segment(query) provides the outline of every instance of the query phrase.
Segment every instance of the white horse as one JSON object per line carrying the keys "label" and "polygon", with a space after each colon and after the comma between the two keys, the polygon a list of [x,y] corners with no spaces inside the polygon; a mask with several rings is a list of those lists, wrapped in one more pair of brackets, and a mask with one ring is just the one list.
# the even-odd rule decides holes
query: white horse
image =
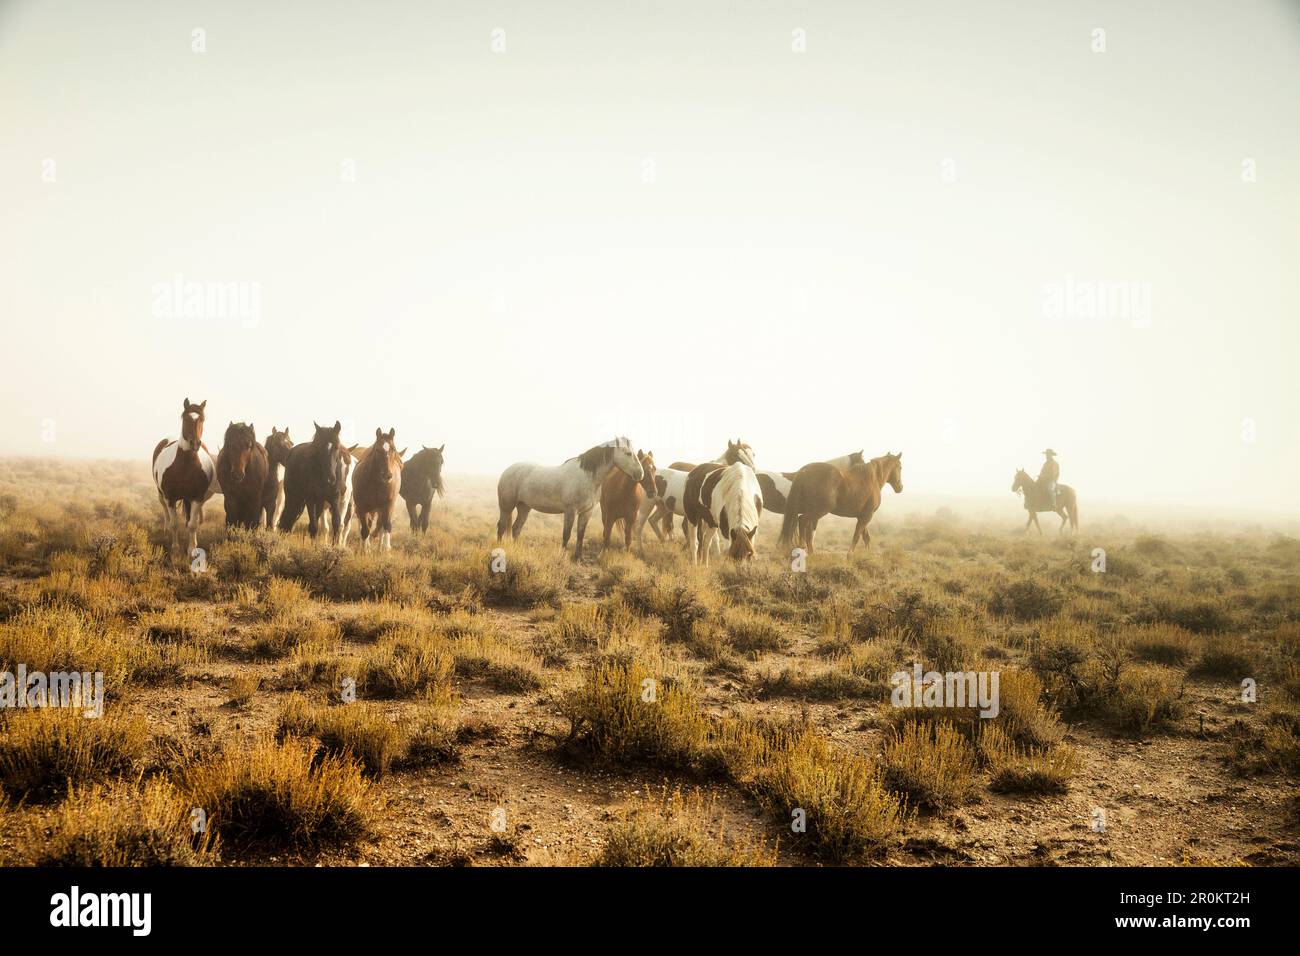
{"label": "white horse", "polygon": [[[339,546],[345,549],[352,524],[353,509],[352,504],[352,475],[360,459],[358,452],[359,444],[343,448],[345,454],[342,469],[343,488],[340,525]],[[332,525],[329,510],[322,510],[322,522],[325,534],[332,536]],[[277,512],[283,508],[283,492],[277,506]]]}
{"label": "white horse", "polygon": [[724,468],[705,473],[697,470],[694,481],[689,482],[687,513],[684,523],[688,549],[693,563],[708,563],[709,548],[718,532],[730,543],[727,555],[736,560],[752,560],[759,522],[763,507],[762,492],[753,469],[745,463],[737,462]]}
{"label": "white horse", "polygon": [[[562,545],[567,549],[576,518],[577,534],[574,560],[580,559],[586,527],[599,496],[601,486],[610,472],[616,467],[638,483],[644,476],[644,470],[627,438],[618,438],[611,442],[598,445],[558,466],[547,466],[530,463],[515,463],[508,467],[498,479],[498,497],[500,516],[497,530],[499,542],[510,531],[512,540],[518,538],[529,514],[533,509],[548,514],[564,514]],[[518,509],[512,525],[511,517]]]}

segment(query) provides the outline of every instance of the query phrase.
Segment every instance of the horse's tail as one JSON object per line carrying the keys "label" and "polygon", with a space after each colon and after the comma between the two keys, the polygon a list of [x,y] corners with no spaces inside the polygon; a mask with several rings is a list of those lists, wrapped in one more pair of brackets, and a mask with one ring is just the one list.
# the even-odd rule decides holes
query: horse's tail
{"label": "horse's tail", "polygon": [[1078,499],[1077,492],[1072,494],[1071,506],[1069,510],[1069,516],[1072,531],[1077,531],[1079,526],[1078,516],[1079,512]]}
{"label": "horse's tail", "polygon": [[799,517],[799,511],[796,501],[795,490],[792,486],[791,492],[786,501],[779,540],[782,546],[789,546],[793,540]]}

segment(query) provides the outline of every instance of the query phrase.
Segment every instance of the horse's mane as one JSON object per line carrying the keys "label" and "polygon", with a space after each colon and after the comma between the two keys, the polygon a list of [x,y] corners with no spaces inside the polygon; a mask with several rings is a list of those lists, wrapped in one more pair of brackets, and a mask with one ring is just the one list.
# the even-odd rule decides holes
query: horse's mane
{"label": "horse's mane", "polygon": [[588,472],[595,475],[602,466],[606,467],[613,461],[614,445],[602,444],[589,449],[577,457],[581,467]]}
{"label": "horse's mane", "polygon": [[612,460],[615,448],[631,449],[630,439],[623,437],[617,437],[611,440],[592,447],[575,458],[567,459],[565,463],[577,460],[583,469],[594,475],[603,466],[608,467]]}
{"label": "horse's mane", "polygon": [[[739,513],[733,516],[735,520],[729,524],[734,528],[752,528],[757,526],[759,518],[757,507],[754,497],[746,488],[747,478],[753,478],[755,473],[749,466],[742,463],[736,463],[725,468],[713,493],[722,503],[719,509],[719,513],[734,505],[739,504]],[[756,478],[754,483],[757,490]],[[761,498],[761,488],[759,492]]]}

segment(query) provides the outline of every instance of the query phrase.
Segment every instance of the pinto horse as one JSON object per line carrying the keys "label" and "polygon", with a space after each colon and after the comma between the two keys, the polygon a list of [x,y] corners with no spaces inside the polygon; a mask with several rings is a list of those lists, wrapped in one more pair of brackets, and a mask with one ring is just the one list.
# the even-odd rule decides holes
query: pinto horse
{"label": "pinto horse", "polygon": [[152,472],[164,516],[164,528],[171,531],[171,552],[175,552],[179,545],[180,526],[183,522],[188,531],[188,549],[191,554],[197,546],[197,533],[202,521],[204,503],[214,494],[221,490],[215,463],[202,441],[206,401],[194,405],[185,398],[181,420],[181,437],[177,439],[163,439],[155,447],[152,457]]}
{"label": "pinto horse", "polygon": [[[564,515],[562,543],[566,550],[576,519],[577,533],[574,561],[580,559],[586,526],[604,481],[614,469],[620,470],[639,483],[645,472],[626,438],[617,438],[611,442],[595,446],[557,466],[546,466],[524,462],[512,464],[499,476],[498,499],[500,513],[496,540],[501,541],[509,530],[512,540],[518,538],[531,510]],[[511,517],[518,509],[512,525]]]}
{"label": "pinto horse", "polygon": [[787,501],[780,539],[783,546],[790,546],[798,530],[798,542],[809,554],[813,553],[813,541],[818,521],[828,513],[857,519],[849,550],[851,555],[860,537],[869,549],[870,537],[867,526],[881,502],[881,490],[887,482],[897,494],[902,492],[901,457],[901,453],[886,455],[842,468],[825,462],[807,464],[796,473]]}
{"label": "pinto horse", "polygon": [[699,466],[691,471],[687,481],[684,526],[688,549],[693,565],[702,559],[707,566],[710,547],[719,531],[723,540],[729,542],[728,556],[735,560],[752,560],[759,521],[763,508],[762,493],[753,468],[744,462],[739,461],[725,466],[713,462]]}
{"label": "pinto horse", "polygon": [[1014,494],[1023,492],[1024,507],[1030,516],[1023,531],[1027,532],[1031,524],[1038,528],[1041,536],[1042,530],[1037,518],[1038,512],[1053,512],[1062,518],[1058,533],[1064,532],[1068,519],[1072,531],[1078,531],[1078,508],[1076,491],[1070,486],[1057,483],[1056,508],[1051,507],[1046,495],[1035,480],[1023,469],[1019,469],[1016,473],[1011,490]]}
{"label": "pinto horse", "polygon": [[336,421],[333,426],[324,428],[314,423],[315,432],[312,441],[294,446],[289,452],[283,481],[284,507],[278,522],[280,531],[290,531],[305,508],[308,512],[310,537],[315,540],[320,529],[323,514],[329,514],[331,542],[336,545],[345,543],[345,519],[350,518],[350,490],[347,479],[352,457],[340,441],[341,423]]}
{"label": "pinto horse", "polygon": [[254,425],[230,422],[226,431],[216,464],[218,480],[222,489],[227,526],[237,526],[251,530],[259,526],[262,509],[262,494],[268,471],[267,453],[261,444],[257,442]]}
{"label": "pinto horse", "polygon": [[394,447],[395,428],[386,433],[377,427],[375,443],[361,454],[352,476],[352,502],[358,518],[363,551],[368,551],[372,516],[376,522],[375,531],[381,534],[380,551],[391,550],[392,519],[403,478],[403,456],[406,450],[398,451]]}
{"label": "pinto horse", "polygon": [[608,549],[613,526],[622,520],[624,528],[624,548],[630,550],[634,531],[638,526],[637,521],[645,501],[656,496],[656,470],[652,452],[637,451],[637,457],[643,469],[643,475],[640,481],[634,480],[622,471],[617,469],[610,471],[601,487],[600,503],[603,526],[603,547]]}
{"label": "pinto horse", "polygon": [[284,507],[283,479],[289,453],[294,446],[287,427],[282,433],[273,426],[272,433],[268,436],[265,448],[267,463],[267,474],[262,486],[261,509],[264,514],[266,530],[273,529]]}
{"label": "pinto horse", "polygon": [[423,447],[404,464],[400,493],[406,503],[412,532],[421,533],[427,531],[430,511],[434,495],[441,496],[445,494],[442,476],[445,444],[436,448]]}

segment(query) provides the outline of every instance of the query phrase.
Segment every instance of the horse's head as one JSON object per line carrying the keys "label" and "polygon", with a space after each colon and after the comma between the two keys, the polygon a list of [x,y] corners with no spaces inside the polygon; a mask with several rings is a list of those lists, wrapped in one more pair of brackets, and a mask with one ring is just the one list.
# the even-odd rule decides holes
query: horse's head
{"label": "horse's head", "polygon": [[206,400],[197,404],[192,403],[185,397],[183,407],[181,423],[181,439],[186,449],[197,449],[202,441],[203,428],[205,417]]}
{"label": "horse's head", "polygon": [[751,446],[738,439],[734,442],[728,440],[727,450],[723,457],[726,464],[744,463],[751,468],[756,468],[754,455]]}
{"label": "horse's head", "polygon": [[657,493],[655,485],[656,469],[652,452],[638,450],[637,455],[643,471],[643,476],[640,483],[648,497],[655,497]]}
{"label": "horse's head", "polygon": [[395,447],[395,428],[390,428],[389,433],[384,433],[381,428],[376,428],[376,438],[369,457],[374,460],[375,473],[384,484],[390,484],[396,475],[400,474],[402,466],[402,456],[406,449],[399,453]]}
{"label": "horse's head", "polygon": [[1020,493],[1032,484],[1032,479],[1028,473],[1021,467],[1015,474],[1011,488],[1012,493]]}
{"label": "horse's head", "polygon": [[637,454],[629,446],[619,442],[610,449],[612,464],[623,472],[636,482],[642,481],[644,474],[643,466]]}
{"label": "horse's head", "polygon": [[269,464],[273,466],[281,465],[287,462],[289,452],[293,447],[293,443],[290,438],[288,428],[281,433],[273,426],[272,432],[267,438],[265,445]]}
{"label": "horse's head", "polygon": [[313,448],[322,477],[335,487],[341,487],[343,480],[344,451],[341,445],[341,424],[337,419],[332,427],[323,427],[314,422]]}
{"label": "horse's head", "polygon": [[893,489],[897,493],[902,493],[903,489],[901,474],[901,452],[896,454],[888,453],[882,460],[884,479]]}
{"label": "horse's head", "polygon": [[231,479],[237,483],[243,480],[256,441],[254,425],[250,424],[231,422],[226,430],[223,441],[223,452],[227,452],[231,465]]}
{"label": "horse's head", "polygon": [[445,443],[437,448],[429,448],[423,445],[420,452],[414,457],[428,459],[428,479],[434,492],[440,495],[444,494],[444,486],[441,472],[444,464],[444,455]]}
{"label": "horse's head", "polygon": [[731,541],[728,555],[731,559],[739,561],[752,561],[755,555],[755,550],[753,540],[756,531],[747,531],[742,528],[733,528],[730,533]]}

